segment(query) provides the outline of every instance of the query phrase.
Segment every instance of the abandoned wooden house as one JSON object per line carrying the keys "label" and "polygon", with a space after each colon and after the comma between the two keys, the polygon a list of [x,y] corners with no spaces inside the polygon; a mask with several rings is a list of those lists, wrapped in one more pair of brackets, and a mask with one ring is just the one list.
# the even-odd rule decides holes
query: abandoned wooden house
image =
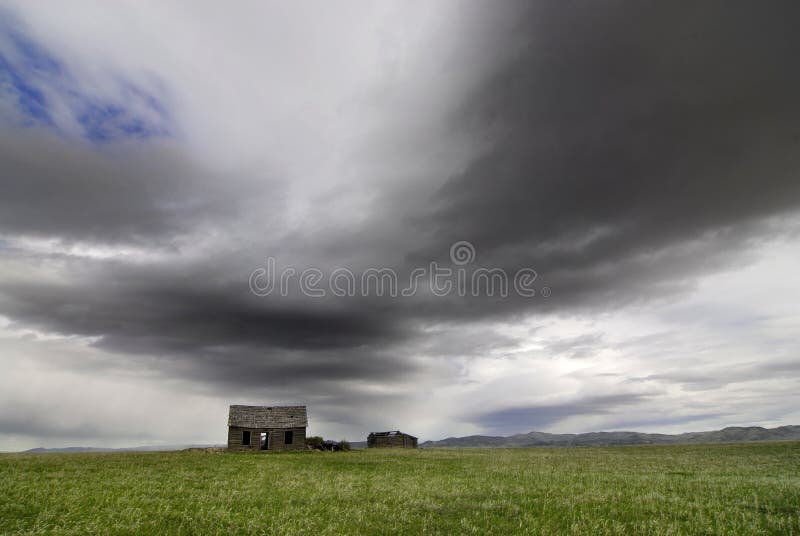
{"label": "abandoned wooden house", "polygon": [[236,451],[268,451],[304,450],[307,424],[307,417],[306,406],[255,406],[231,405],[229,410],[228,431],[228,449]]}
{"label": "abandoned wooden house", "polygon": [[367,448],[417,448],[418,444],[418,438],[398,431],[389,431],[385,432],[376,432],[370,433],[367,439]]}

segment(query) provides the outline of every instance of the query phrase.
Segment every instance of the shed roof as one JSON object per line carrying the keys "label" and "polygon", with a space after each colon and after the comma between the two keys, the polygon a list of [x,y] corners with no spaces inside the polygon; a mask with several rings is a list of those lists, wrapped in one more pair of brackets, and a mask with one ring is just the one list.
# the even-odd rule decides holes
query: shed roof
{"label": "shed roof", "polygon": [[372,436],[381,437],[402,435],[415,439],[417,439],[416,437],[409,434],[398,431],[388,431],[384,432],[373,432],[368,435]]}
{"label": "shed roof", "polygon": [[306,406],[258,406],[230,405],[228,425],[230,426],[260,428],[282,428],[307,427],[307,417]]}

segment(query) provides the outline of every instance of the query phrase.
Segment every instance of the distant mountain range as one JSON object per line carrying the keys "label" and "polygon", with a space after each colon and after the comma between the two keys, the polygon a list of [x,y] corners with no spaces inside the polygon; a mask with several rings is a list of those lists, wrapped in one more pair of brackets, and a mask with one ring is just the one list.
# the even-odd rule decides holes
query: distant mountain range
{"label": "distant mountain range", "polygon": [[195,444],[187,444],[185,445],[144,446],[121,448],[85,447],[78,446],[54,448],[46,448],[38,447],[23,451],[25,453],[65,453],[88,452],[145,452],[182,450],[190,448],[205,448],[224,447],[227,445]]}
{"label": "distant mountain range", "polygon": [[761,427],[728,427],[718,431],[692,432],[675,435],[663,434],[653,434],[623,431],[582,433],[583,434],[554,434],[534,431],[524,434],[518,434],[506,437],[477,435],[462,437],[452,437],[438,441],[427,441],[419,445],[423,448],[466,448],[489,447],[504,448],[517,447],[554,446],[606,446],[695,444],[765,441],[800,440],[800,426],[792,425],[768,429]]}

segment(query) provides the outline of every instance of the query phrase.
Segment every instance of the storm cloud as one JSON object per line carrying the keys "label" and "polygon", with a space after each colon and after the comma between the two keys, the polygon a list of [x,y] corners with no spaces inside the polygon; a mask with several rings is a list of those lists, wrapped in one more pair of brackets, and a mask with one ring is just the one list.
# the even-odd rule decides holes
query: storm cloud
{"label": "storm cloud", "polygon": [[[794,65],[800,39],[792,25],[800,9],[795,3],[708,2],[689,5],[613,1],[584,5],[566,2],[468,3],[444,1],[421,6],[348,2],[337,8],[314,3],[311,17],[301,8],[259,3],[221,14],[213,5],[97,7],[79,5],[62,13],[12,1],[0,26],[0,333],[9,407],[24,408],[0,415],[0,433],[11,446],[88,435],[107,442],[172,437],[151,415],[126,407],[137,388],[178,415],[193,415],[193,407],[217,408],[190,419],[198,441],[219,437],[227,403],[306,403],[317,431],[360,437],[373,428],[407,428],[428,440],[457,433],[595,430],[627,423],[680,430],[681,425],[788,424],[798,417],[790,394],[798,381],[795,301],[800,288],[788,277],[798,253],[800,74]],[[258,297],[249,288],[250,275],[270,258],[295,271],[392,269],[402,286],[418,268],[536,270],[536,295],[434,295],[426,275],[413,295],[310,296],[299,291]],[[64,376],[91,399],[113,400],[138,426],[136,433],[95,424],[81,399],[56,407],[45,402]],[[452,244],[468,241],[476,255],[466,267],[451,258]],[[42,402],[18,386],[33,380]]]}

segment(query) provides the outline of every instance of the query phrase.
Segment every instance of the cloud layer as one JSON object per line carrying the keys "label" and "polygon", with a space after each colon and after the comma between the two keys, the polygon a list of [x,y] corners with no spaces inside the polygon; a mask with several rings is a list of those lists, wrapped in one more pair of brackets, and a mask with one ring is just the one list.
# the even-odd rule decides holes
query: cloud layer
{"label": "cloud layer", "polygon": [[[794,302],[800,289],[787,278],[797,254],[799,75],[793,64],[797,41],[794,3],[713,2],[687,8],[619,2],[579,7],[559,2],[476,4],[441,2],[416,7],[354,3],[338,6],[261,4],[222,14],[211,5],[131,6],[103,10],[78,4],[62,14],[12,2],[0,30],[0,183],[0,308],[7,414],[0,414],[0,432],[9,446],[90,436],[108,442],[179,437],[157,423],[159,406],[192,424],[197,441],[221,438],[228,403],[308,403],[313,426],[325,433],[359,437],[374,428],[405,428],[427,438],[472,432],[583,431],[612,427],[684,427],[790,423],[797,377]],[[391,268],[404,280],[433,261],[454,269],[449,247],[460,239],[472,243],[478,254],[468,268],[534,269],[552,297],[436,296],[422,289],[413,296],[310,297],[296,291],[260,298],[249,291],[248,278],[269,256],[296,270]],[[94,419],[85,409],[100,398],[135,423],[136,433],[110,426],[113,411]],[[53,392],[65,378],[89,398],[56,404]],[[137,389],[153,398],[146,411],[131,409]],[[34,380],[36,397],[19,387]],[[194,407],[214,408],[197,417]]]}

